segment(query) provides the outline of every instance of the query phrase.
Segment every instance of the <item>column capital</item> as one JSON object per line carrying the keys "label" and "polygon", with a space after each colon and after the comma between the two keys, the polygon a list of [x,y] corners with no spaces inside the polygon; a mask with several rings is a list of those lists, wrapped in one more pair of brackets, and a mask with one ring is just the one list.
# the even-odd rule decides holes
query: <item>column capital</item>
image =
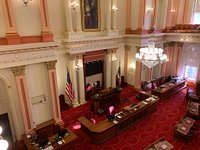
{"label": "column capital", "polygon": [[130,45],[125,45],[125,50],[129,51],[131,47]]}
{"label": "column capital", "polygon": [[108,49],[106,52],[107,56],[109,54],[111,54],[112,50],[113,49]]}
{"label": "column capital", "polygon": [[55,69],[55,66],[57,62],[57,60],[52,61],[46,62],[47,70],[50,70]]}
{"label": "column capital", "polygon": [[185,42],[177,42],[177,47],[183,47],[184,43]]}
{"label": "column capital", "polygon": [[83,53],[78,53],[77,56],[78,59],[82,59],[83,57]]}
{"label": "column capital", "polygon": [[76,60],[77,56],[77,54],[67,54],[70,60],[70,61],[75,60]]}
{"label": "column capital", "polygon": [[12,67],[12,69],[14,76],[26,75],[25,74],[25,65],[21,66]]}

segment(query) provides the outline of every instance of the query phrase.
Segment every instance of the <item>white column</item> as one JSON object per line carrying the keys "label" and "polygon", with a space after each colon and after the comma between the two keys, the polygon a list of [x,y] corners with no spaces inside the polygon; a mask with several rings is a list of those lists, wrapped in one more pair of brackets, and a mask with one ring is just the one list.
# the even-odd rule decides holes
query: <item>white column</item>
{"label": "white column", "polygon": [[111,0],[106,0],[106,31],[109,32],[111,31],[111,6],[112,8],[111,4]]}
{"label": "white column", "polygon": [[73,30],[72,17],[73,19],[72,15],[71,0],[65,0],[65,5],[64,3],[65,7],[65,9],[66,15],[65,13],[66,19],[66,34],[69,38],[71,34],[72,33],[75,31]]}
{"label": "white column", "polygon": [[72,103],[73,107],[75,107],[79,106],[78,97],[78,91],[77,76],[77,72],[75,68],[76,64],[76,55],[70,55],[70,67],[69,71],[71,79],[73,89],[75,93],[75,98],[73,102]]}
{"label": "white column", "polygon": [[81,10],[80,5],[81,7],[80,2],[80,0],[74,0],[74,3],[75,1],[78,5],[79,3],[79,7],[76,7],[75,11],[75,15],[76,29],[75,27],[76,32],[82,32],[82,28],[81,19]]}
{"label": "white column", "polygon": [[79,54],[78,57],[78,67],[79,65],[78,74],[79,88],[79,98],[80,104],[82,104],[86,103],[85,98],[85,91],[84,76],[83,63],[83,59],[82,54]]}
{"label": "white column", "polygon": [[116,81],[117,67],[117,60],[113,60],[113,57],[116,57],[116,49],[113,49],[112,52],[112,57],[111,55],[112,59],[111,62],[112,60],[111,65],[111,85],[112,87],[116,87]]}
{"label": "white column", "polygon": [[106,80],[105,84],[106,88],[112,87],[111,86],[111,75],[112,71],[111,70],[111,50],[107,50],[106,57],[106,78],[105,76]]}
{"label": "white column", "polygon": [[112,0],[112,29],[116,32],[118,30],[117,27],[118,29],[117,24],[117,17],[118,13],[117,8],[118,10],[117,5],[117,4],[116,0]]}

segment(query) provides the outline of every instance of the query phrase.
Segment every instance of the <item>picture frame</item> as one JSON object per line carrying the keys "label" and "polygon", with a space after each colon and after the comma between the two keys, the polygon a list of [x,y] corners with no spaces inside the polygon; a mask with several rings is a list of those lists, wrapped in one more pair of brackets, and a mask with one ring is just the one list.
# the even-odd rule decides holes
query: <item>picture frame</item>
{"label": "picture frame", "polygon": [[101,22],[100,17],[100,0],[81,0],[81,6],[82,14],[81,12],[82,20],[82,25],[83,31],[90,32],[95,31],[99,31],[100,29]]}

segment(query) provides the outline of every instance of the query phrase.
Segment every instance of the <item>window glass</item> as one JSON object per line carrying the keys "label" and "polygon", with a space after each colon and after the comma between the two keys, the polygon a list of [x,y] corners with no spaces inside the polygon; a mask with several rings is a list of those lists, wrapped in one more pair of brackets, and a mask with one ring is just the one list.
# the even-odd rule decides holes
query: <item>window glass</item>
{"label": "window glass", "polygon": [[200,12],[195,12],[194,15],[193,24],[200,24]]}
{"label": "window glass", "polygon": [[197,67],[186,65],[185,76],[186,78],[190,80],[195,81],[197,75],[198,69]]}

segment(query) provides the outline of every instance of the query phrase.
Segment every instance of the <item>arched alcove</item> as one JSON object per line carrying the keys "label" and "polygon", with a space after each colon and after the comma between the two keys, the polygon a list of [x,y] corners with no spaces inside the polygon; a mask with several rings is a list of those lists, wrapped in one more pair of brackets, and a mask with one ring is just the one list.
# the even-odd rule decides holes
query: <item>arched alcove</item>
{"label": "arched alcove", "polygon": [[8,79],[4,76],[0,74],[0,116],[3,116],[1,117],[0,118],[2,119],[1,122],[5,122],[7,124],[3,128],[5,131],[7,135],[3,136],[6,140],[6,137],[9,143],[17,140],[18,137],[19,139],[19,128],[18,126],[16,113],[15,109],[15,105],[13,101],[12,91],[10,87],[10,83]]}

